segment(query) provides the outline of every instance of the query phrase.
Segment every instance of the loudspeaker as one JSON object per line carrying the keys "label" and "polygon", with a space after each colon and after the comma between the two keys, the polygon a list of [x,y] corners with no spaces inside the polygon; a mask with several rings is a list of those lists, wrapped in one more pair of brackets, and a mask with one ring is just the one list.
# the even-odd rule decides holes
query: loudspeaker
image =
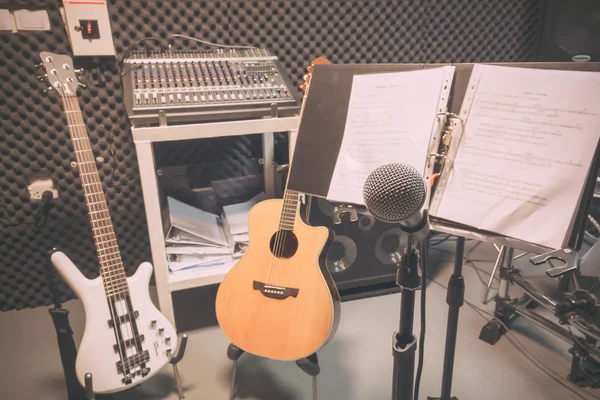
{"label": "loudspeaker", "polygon": [[600,61],[600,0],[546,0],[544,13],[542,33],[540,37],[537,55],[537,60],[546,62],[573,61]]}
{"label": "loudspeaker", "polygon": [[398,228],[397,224],[390,224],[379,221],[369,215],[358,215],[358,221],[350,221],[349,215],[341,215],[341,223],[334,224],[335,205],[321,198],[309,197],[308,223],[313,226],[325,226],[334,231],[335,237],[327,254],[327,266],[335,281],[343,301],[391,293],[399,291],[399,287],[395,284],[397,268],[396,264],[400,262],[400,256],[407,243],[407,235]]}

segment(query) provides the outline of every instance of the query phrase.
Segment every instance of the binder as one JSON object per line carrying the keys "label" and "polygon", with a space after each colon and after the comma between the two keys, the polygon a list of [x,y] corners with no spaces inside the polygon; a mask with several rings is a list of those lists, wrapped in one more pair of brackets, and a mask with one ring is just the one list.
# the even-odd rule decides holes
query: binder
{"label": "binder", "polygon": [[[326,198],[344,134],[344,125],[351,92],[351,83],[354,75],[375,74],[419,70],[450,65],[455,68],[447,108],[438,113],[438,130],[432,133],[429,151],[426,155],[427,166],[423,177],[428,178],[435,173],[439,174],[429,203],[433,211],[439,202],[438,196],[444,191],[464,129],[465,122],[460,113],[474,65],[470,64],[363,64],[337,65],[315,65],[308,94],[305,101],[293,157],[294,167],[290,173],[288,188],[313,196]],[[550,247],[521,240],[442,219],[430,214],[432,229],[442,232],[538,253],[548,252]],[[576,249],[581,246],[585,224],[597,175],[600,150],[596,148],[594,160],[588,172],[585,186],[580,196],[577,210],[571,222],[564,247]],[[585,71],[600,71],[600,63],[492,63],[491,65],[526,68]],[[360,213],[368,214],[366,208],[358,206]]]}

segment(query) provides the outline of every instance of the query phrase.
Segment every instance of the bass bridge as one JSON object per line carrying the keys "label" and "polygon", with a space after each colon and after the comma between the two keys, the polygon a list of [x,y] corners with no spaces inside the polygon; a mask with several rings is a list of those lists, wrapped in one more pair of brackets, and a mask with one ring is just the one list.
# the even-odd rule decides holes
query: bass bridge
{"label": "bass bridge", "polygon": [[299,289],[294,288],[290,288],[272,285],[268,285],[257,281],[253,281],[253,289],[259,291],[266,297],[274,299],[281,300],[285,299],[291,296],[295,298],[299,294]]}

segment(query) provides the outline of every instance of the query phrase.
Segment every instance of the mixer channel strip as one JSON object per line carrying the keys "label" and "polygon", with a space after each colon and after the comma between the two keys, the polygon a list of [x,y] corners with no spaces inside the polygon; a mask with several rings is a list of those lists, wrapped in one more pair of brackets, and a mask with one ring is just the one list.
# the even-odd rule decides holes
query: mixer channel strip
{"label": "mixer channel strip", "polygon": [[296,115],[299,111],[300,98],[287,76],[282,73],[282,67],[277,58],[264,49],[229,49],[222,50],[195,52],[135,53],[127,60],[124,74],[125,100],[129,116],[135,121],[151,124],[158,123],[159,114],[163,112],[169,122],[198,122],[214,120],[241,119],[271,115],[273,107],[277,107],[278,115]]}

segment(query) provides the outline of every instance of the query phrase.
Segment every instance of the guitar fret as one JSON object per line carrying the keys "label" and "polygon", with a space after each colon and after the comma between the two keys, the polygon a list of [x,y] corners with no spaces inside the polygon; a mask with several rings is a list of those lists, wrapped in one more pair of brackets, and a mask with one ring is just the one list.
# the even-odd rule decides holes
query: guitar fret
{"label": "guitar fret", "polygon": [[64,110],[76,159],[82,186],[84,193],[100,266],[100,272],[104,287],[106,296],[116,296],[129,293],[128,285],[114,230],[96,164],[90,141],[82,114],[75,96],[63,97]]}

